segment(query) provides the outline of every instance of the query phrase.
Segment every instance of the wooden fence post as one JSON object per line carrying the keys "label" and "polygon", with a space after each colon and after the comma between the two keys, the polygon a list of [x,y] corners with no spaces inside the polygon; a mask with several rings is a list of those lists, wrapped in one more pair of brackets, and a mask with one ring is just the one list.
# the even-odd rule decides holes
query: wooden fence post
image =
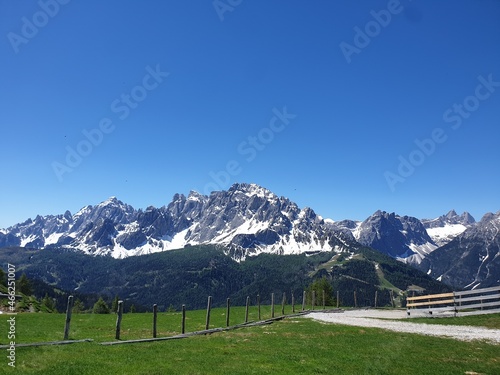
{"label": "wooden fence post", "polygon": [[354,307],[357,308],[357,299],[356,290],[354,290]]}
{"label": "wooden fence post", "polygon": [[274,318],[274,293],[272,293],[271,296],[271,317]]}
{"label": "wooden fence post", "polygon": [[212,296],[209,296],[208,299],[207,306],[206,323],[206,330],[208,330],[209,329],[210,319],[211,306],[212,300]]}
{"label": "wooden fence post", "polygon": [[281,315],[284,316],[285,314],[284,308],[285,309],[286,294],[284,291],[282,298],[282,302]]}
{"label": "wooden fence post", "polygon": [[158,309],[157,304],[154,304],[153,307],[153,338],[156,338],[157,336],[157,311]]}
{"label": "wooden fence post", "polygon": [[376,289],[375,294],[374,307],[377,308],[377,302],[378,292]]}
{"label": "wooden fence post", "polygon": [[322,293],[322,303],[323,301],[322,305],[324,311],[325,310],[325,306],[326,302],[325,297],[325,291],[323,288]]}
{"label": "wooden fence post", "polygon": [[116,332],[115,336],[116,340],[119,340],[120,338],[121,323],[123,311],[123,301],[118,301],[117,315],[116,328]]}
{"label": "wooden fence post", "polygon": [[257,297],[258,313],[258,319],[260,322],[261,318],[261,309],[260,298],[260,294],[258,294]]}
{"label": "wooden fence post", "polygon": [[184,303],[182,306],[182,316],[181,329],[181,333],[184,334],[185,334],[185,329],[186,311],[186,307]]}
{"label": "wooden fence post", "polygon": [[314,290],[312,292],[312,309],[310,309],[314,311],[315,306],[315,302],[316,294]]}
{"label": "wooden fence post", "polygon": [[[454,292],[453,295],[453,316],[456,317],[457,317],[457,313],[458,311],[456,303],[456,297]],[[406,304],[408,304],[408,300],[407,298],[406,300]],[[408,298],[408,296],[406,297]]]}
{"label": "wooden fence post", "polygon": [[302,307],[302,311],[306,310],[305,309],[306,299],[306,292],[304,289],[303,294]]}
{"label": "wooden fence post", "polygon": [[71,318],[73,305],[73,297],[71,294],[68,298],[66,314],[65,328],[64,331],[64,340],[68,340],[69,337],[70,325]]}
{"label": "wooden fence post", "polygon": [[229,327],[230,319],[230,298],[227,298],[226,309],[226,327]]}
{"label": "wooden fence post", "polygon": [[250,302],[250,298],[251,297],[247,296],[246,301],[245,318],[245,323],[249,322],[248,321],[249,307]]}
{"label": "wooden fence post", "polygon": [[339,308],[340,299],[339,298],[339,291],[337,291],[337,308]]}
{"label": "wooden fence post", "polygon": [[292,313],[295,313],[295,305],[294,294],[292,293],[291,299],[292,309]]}

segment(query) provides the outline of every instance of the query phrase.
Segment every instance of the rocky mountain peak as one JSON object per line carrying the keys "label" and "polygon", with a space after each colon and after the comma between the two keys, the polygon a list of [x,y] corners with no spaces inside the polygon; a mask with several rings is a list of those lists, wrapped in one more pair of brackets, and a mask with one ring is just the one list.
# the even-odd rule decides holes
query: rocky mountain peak
{"label": "rocky mountain peak", "polygon": [[188,195],[187,199],[191,200],[195,200],[203,202],[207,200],[208,197],[196,191],[192,190],[191,190]]}
{"label": "rocky mountain peak", "polygon": [[400,216],[396,214],[378,210],[371,216],[361,223],[354,231],[354,235],[357,241],[363,245],[372,247],[395,258],[406,258],[415,254],[419,254],[421,258],[437,247],[427,233],[421,222],[416,218],[408,216]]}
{"label": "rocky mountain peak", "polygon": [[474,224],[475,222],[475,220],[473,216],[467,212],[465,212],[461,215],[462,223],[465,224]]}
{"label": "rocky mountain peak", "polygon": [[116,196],[111,196],[106,200],[100,203],[99,206],[116,205],[122,204],[122,202],[118,200]]}
{"label": "rocky mountain peak", "polygon": [[470,224],[450,241],[425,258],[419,268],[437,279],[457,288],[471,289],[483,287],[497,286],[499,282],[500,268],[498,260],[500,259],[500,211],[495,213],[486,213],[478,223]]}
{"label": "rocky mountain peak", "polygon": [[453,209],[449,211],[445,216],[446,219],[450,220],[458,216],[458,215],[454,209]]}
{"label": "rocky mountain peak", "polygon": [[426,228],[430,228],[441,227],[448,225],[453,225],[460,224],[466,226],[468,226],[475,223],[475,219],[468,212],[464,212],[460,215],[457,214],[455,210],[451,210],[446,214],[434,219],[423,219],[422,222]]}
{"label": "rocky mountain peak", "polygon": [[484,214],[480,221],[480,224],[483,224],[488,223],[492,221],[496,221],[500,219],[500,211],[496,212],[498,213],[487,212],[489,213]]}

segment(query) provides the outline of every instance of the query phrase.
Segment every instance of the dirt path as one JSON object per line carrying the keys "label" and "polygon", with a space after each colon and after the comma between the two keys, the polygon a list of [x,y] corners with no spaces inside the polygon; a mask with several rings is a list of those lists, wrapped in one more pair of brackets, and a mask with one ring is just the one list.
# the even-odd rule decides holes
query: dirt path
{"label": "dirt path", "polygon": [[[337,313],[327,313],[317,312],[311,313],[305,316],[323,322],[354,326],[379,328],[393,331],[451,338],[464,341],[480,340],[484,340],[494,344],[500,345],[500,330],[473,326],[442,325],[417,323],[412,323],[410,319],[406,319],[406,312],[401,310],[397,311],[387,310],[346,310],[345,312]],[[398,319],[396,321],[384,319]]]}

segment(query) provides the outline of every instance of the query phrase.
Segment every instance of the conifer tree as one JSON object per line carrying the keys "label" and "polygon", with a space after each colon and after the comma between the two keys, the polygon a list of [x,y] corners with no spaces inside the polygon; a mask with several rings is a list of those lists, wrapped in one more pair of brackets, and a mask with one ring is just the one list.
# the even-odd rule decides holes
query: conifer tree
{"label": "conifer tree", "polygon": [[56,307],[53,299],[49,297],[47,292],[41,302],[41,307],[47,312],[56,312]]}
{"label": "conifer tree", "polygon": [[73,306],[73,312],[76,313],[80,313],[84,311],[85,309],[85,307],[83,303],[80,299],[77,298],[74,303]]}
{"label": "conifer tree", "polygon": [[94,304],[93,309],[93,313],[96,314],[109,314],[110,312],[109,308],[105,301],[104,301],[102,297],[100,297],[98,301]]}
{"label": "conifer tree", "polygon": [[27,277],[25,273],[23,273],[17,282],[17,288],[16,292],[29,296],[33,294],[32,286],[30,281]]}
{"label": "conifer tree", "polygon": [[0,269],[0,285],[6,286],[6,280],[5,273],[1,267]]}

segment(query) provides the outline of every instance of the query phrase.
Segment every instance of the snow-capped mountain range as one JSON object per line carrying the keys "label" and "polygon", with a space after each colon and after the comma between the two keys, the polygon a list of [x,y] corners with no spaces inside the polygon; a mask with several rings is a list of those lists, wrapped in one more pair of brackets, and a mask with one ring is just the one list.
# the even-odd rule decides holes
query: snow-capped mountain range
{"label": "snow-capped mountain range", "polygon": [[215,244],[224,246],[235,259],[242,260],[246,257],[264,252],[279,254],[294,254],[315,251],[352,251],[361,245],[368,246],[394,257],[412,264],[418,264],[429,254],[473,226],[475,222],[469,213],[458,214],[454,211],[435,219],[421,219],[378,211],[362,222],[349,220],[335,221],[323,218],[307,207],[301,209],[293,202],[258,185],[242,183],[233,185],[226,191],[216,191],[207,196],[191,191],[188,196],[176,194],[168,205],[158,208],[152,207],[137,210],[114,197],[94,206],[86,206],[73,215],[68,211],[60,215],[39,216],[0,231],[0,247],[15,246],[42,248],[54,246],[75,249],[91,255],[110,255],[116,258],[146,254],[200,244]]}
{"label": "snow-capped mountain range", "polygon": [[235,184],[226,191],[218,191],[206,196],[193,191],[187,196],[177,193],[170,204],[161,208],[149,207],[145,210],[137,210],[113,197],[95,206],[86,206],[73,215],[68,211],[62,215],[37,216],[34,220],[30,219],[0,232],[0,247],[13,246],[44,248],[49,246],[68,247],[94,255],[110,255],[116,258],[146,254],[200,244],[215,244],[222,245],[229,250],[234,258],[240,260],[247,256],[265,252],[280,254],[293,254],[311,251],[349,250],[357,245],[351,232],[337,227],[324,220],[308,207],[301,209],[287,198],[279,197],[270,191],[255,184]]}

